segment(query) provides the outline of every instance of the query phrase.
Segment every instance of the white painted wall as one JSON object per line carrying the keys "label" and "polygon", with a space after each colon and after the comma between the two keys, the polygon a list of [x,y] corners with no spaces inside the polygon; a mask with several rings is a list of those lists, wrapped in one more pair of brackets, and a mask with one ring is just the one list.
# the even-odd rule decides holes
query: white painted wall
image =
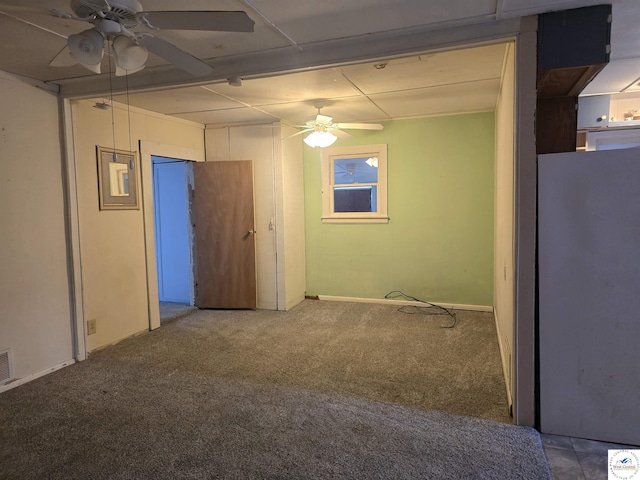
{"label": "white painted wall", "polygon": [[275,182],[274,178],[276,138],[271,125],[249,126],[205,129],[206,145],[206,161],[253,160],[254,176],[254,197],[255,209],[254,213],[256,246],[257,293],[257,309],[277,310],[278,305],[276,271],[276,235],[275,226],[276,210],[274,194]]}
{"label": "white painted wall", "polygon": [[61,132],[57,97],[0,72],[0,223],[0,350],[11,347],[14,378],[35,376],[72,360],[72,314],[70,304],[65,218]]}
{"label": "white painted wall", "polygon": [[[276,190],[278,242],[278,310],[287,310],[304,300],[306,291],[305,228],[303,161],[302,135],[285,139],[280,143],[281,149],[280,162],[276,162]],[[282,139],[298,131],[290,127],[283,127],[280,133]]]}
{"label": "white painted wall", "polygon": [[[112,112],[96,109],[90,101],[74,102],[72,109],[79,219],[80,250],[82,266],[84,319],[97,319],[97,333],[86,338],[88,351],[110,344],[149,328],[151,315],[148,299],[147,268],[145,258],[145,227],[142,208],[143,198],[152,195],[150,155],[145,155],[136,180],[144,184],[139,200],[140,208],[136,210],[100,211],[98,207],[98,187],[95,146],[113,147]],[[190,122],[182,121],[137,109],[130,109],[130,130],[126,106],[115,104],[115,148],[126,150],[138,150],[138,140],[149,143],[167,144],[202,152],[204,148],[203,126]],[[152,205],[146,215],[153,215]],[[162,155],[162,152],[152,151],[148,153]],[[155,274],[149,283],[156,283]],[[142,182],[141,170],[145,178]]]}
{"label": "white painted wall", "polygon": [[515,160],[514,139],[515,128],[514,124],[515,114],[515,71],[514,44],[509,44],[506,50],[501,87],[496,108],[496,138],[494,222],[494,311],[504,373],[510,402],[513,385],[513,373],[512,360],[514,329],[514,304],[515,298],[514,277],[515,273],[514,260],[514,164]]}
{"label": "white painted wall", "polygon": [[300,136],[282,141],[281,137],[295,131],[282,129],[279,124],[253,126],[212,128],[206,129],[206,161],[252,160],[254,164],[254,185],[257,279],[258,309],[284,310],[292,307],[304,299],[305,286],[304,235],[304,191],[302,163],[302,146]]}
{"label": "white painted wall", "polygon": [[539,156],[539,305],[540,357],[540,425],[543,432],[640,446],[640,412],[638,408],[640,369],[640,350],[637,345],[640,334],[640,256],[637,249],[640,244],[640,148],[610,151],[552,154]]}

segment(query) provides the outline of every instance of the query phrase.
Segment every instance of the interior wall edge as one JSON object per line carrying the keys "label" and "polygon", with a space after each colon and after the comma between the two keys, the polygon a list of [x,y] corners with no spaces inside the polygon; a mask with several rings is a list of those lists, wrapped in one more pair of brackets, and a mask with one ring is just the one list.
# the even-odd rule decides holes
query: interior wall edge
{"label": "interior wall edge", "polygon": [[71,315],[74,356],[76,360],[81,361],[87,359],[85,323],[84,316],[81,256],[77,183],[76,161],[74,144],[73,113],[74,107],[70,101],[65,99],[59,99],[62,130],[61,138],[62,146],[62,160],[65,209],[65,216],[67,223],[67,241]]}
{"label": "interior wall edge", "polygon": [[507,399],[510,406],[513,406],[513,400],[511,386],[511,378],[510,371],[511,369],[510,360],[512,356],[512,352],[510,346],[504,344],[501,333],[499,317],[499,312],[497,308],[494,308],[494,319],[496,327],[498,341],[502,367],[506,390]]}
{"label": "interior wall edge", "polygon": [[512,393],[514,402],[514,421],[517,425],[536,426],[535,373],[535,286],[536,282],[535,265],[536,233],[536,195],[537,175],[535,143],[536,77],[537,41],[537,33],[532,26],[531,16],[522,20],[532,29],[519,35],[516,41],[516,122],[515,197],[516,201],[515,226],[516,237],[515,250],[516,259],[515,270],[516,301],[515,305],[514,360],[514,389]]}

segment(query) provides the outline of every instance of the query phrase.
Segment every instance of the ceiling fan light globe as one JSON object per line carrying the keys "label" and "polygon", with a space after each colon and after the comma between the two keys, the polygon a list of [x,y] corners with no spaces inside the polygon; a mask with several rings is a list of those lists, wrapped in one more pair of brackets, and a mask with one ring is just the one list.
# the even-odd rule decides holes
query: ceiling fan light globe
{"label": "ceiling fan light globe", "polygon": [[138,72],[144,69],[146,67],[143,65],[137,69],[129,70],[124,69],[120,68],[116,63],[115,70],[115,76],[117,77],[121,77],[133,74]]}
{"label": "ceiling fan light globe", "polygon": [[130,38],[124,35],[120,35],[115,37],[112,43],[117,67],[130,73],[134,71],[138,71],[142,69],[148,57],[148,52],[146,48],[137,44]]}
{"label": "ceiling fan light globe", "polygon": [[68,41],[69,50],[71,54],[79,63],[93,71],[96,65],[100,66],[104,51],[104,38],[100,32],[94,29],[90,29],[78,34],[73,34],[69,36]]}
{"label": "ceiling fan light globe", "polygon": [[338,137],[329,132],[324,131],[315,131],[303,139],[305,143],[312,148],[317,147],[323,148],[328,147],[334,143]]}

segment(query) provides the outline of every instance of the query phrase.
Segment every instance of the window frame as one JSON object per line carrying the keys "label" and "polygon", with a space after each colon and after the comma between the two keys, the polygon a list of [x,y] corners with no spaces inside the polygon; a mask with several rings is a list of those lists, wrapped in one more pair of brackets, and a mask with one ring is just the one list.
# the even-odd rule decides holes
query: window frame
{"label": "window frame", "polygon": [[[365,224],[375,224],[388,223],[389,219],[387,209],[387,173],[388,161],[386,143],[369,145],[342,147],[331,147],[323,149],[321,166],[322,178],[322,223]],[[334,186],[345,188],[349,185],[334,183],[334,161],[349,158],[362,158],[365,157],[378,157],[378,182],[374,184],[377,188],[376,205],[377,203],[377,212],[334,212]]]}

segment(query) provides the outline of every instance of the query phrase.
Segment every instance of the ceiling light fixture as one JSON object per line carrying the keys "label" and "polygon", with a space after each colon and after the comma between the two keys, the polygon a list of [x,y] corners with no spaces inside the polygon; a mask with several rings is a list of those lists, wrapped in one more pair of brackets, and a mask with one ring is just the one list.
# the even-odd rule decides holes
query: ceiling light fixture
{"label": "ceiling light fixture", "polygon": [[91,29],[80,33],[70,35],[68,39],[68,45],[70,53],[81,65],[95,73],[100,73],[100,64],[102,60],[104,51],[104,38],[101,32],[95,29]]}
{"label": "ceiling light fixture", "polygon": [[96,23],[97,27],[69,36],[68,45],[71,56],[81,65],[95,73],[101,73],[101,64],[104,54],[106,39],[107,47],[112,47],[112,51],[115,58],[116,76],[123,76],[137,72],[143,69],[149,53],[146,48],[138,44],[137,37],[119,24],[113,21],[103,19]]}
{"label": "ceiling light fixture", "polygon": [[328,147],[334,143],[338,137],[330,132],[326,131],[321,128],[316,127],[316,130],[314,131],[305,138],[304,137],[304,142],[309,146],[313,148],[318,147],[323,148]]}
{"label": "ceiling light fixture", "polygon": [[115,58],[116,68],[116,76],[123,76],[126,74],[131,74],[142,70],[148,57],[148,52],[146,48],[139,45],[131,38],[125,35],[118,35],[113,39],[112,44]]}
{"label": "ceiling light fixture", "polygon": [[242,86],[242,79],[239,77],[236,76],[228,78],[228,84],[231,86],[239,87]]}

